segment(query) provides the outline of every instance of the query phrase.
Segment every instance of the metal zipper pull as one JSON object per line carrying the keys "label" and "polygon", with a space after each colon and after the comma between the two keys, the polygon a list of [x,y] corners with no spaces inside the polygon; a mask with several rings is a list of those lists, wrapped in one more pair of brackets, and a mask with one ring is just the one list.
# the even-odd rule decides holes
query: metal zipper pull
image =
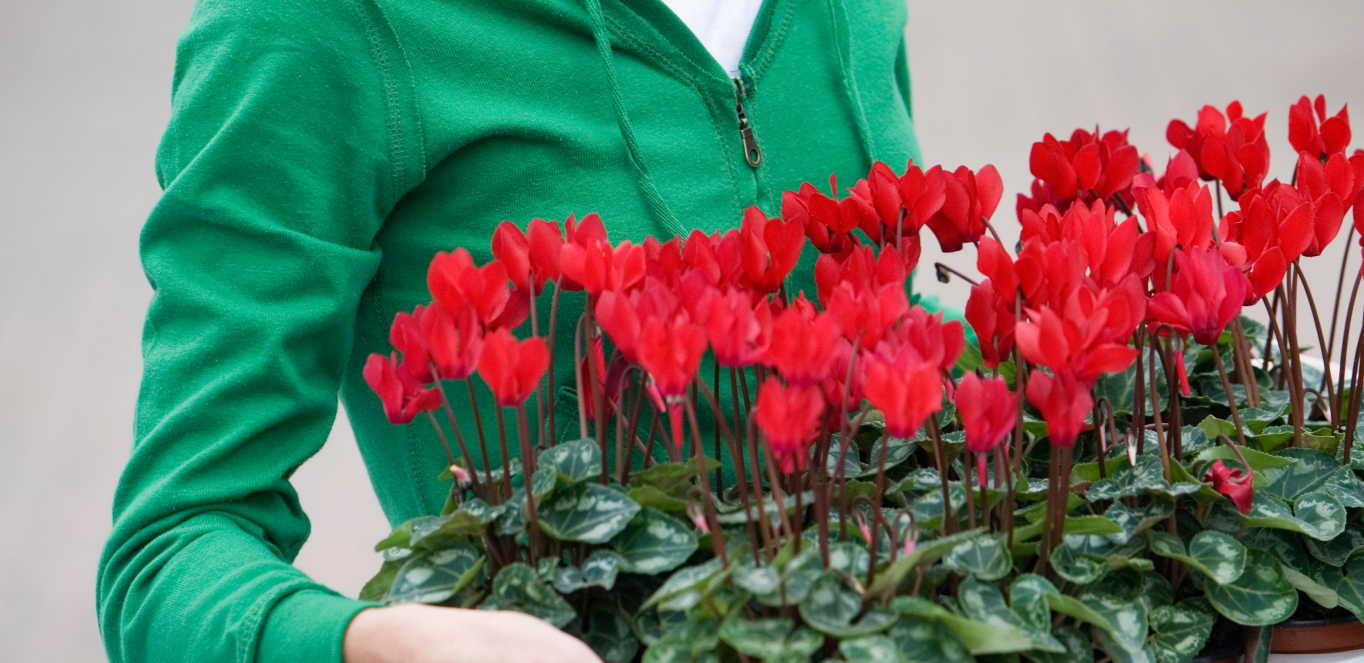
{"label": "metal zipper pull", "polygon": [[742,102],[745,95],[744,85],[741,78],[734,78],[734,82],[736,97],[736,110],[742,142],[744,147],[744,156],[749,166],[755,168],[762,163],[762,154],[746,115]]}

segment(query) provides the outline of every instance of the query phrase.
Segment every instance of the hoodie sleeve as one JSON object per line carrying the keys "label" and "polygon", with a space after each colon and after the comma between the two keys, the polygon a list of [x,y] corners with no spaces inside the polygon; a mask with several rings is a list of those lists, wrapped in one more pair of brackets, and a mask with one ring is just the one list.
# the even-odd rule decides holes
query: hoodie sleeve
{"label": "hoodie sleeve", "polygon": [[344,630],[355,613],[371,605],[342,597],[305,576],[290,564],[309,535],[309,523],[288,478],[327,438],[335,413],[340,378],[351,347],[358,300],[381,262],[373,237],[397,199],[424,175],[420,133],[411,104],[412,86],[397,43],[371,0],[200,0],[178,46],[171,119],[157,155],[157,173],[164,191],[140,236],[143,267],[154,292],[143,331],[144,374],[136,410],[134,445],[114,498],[113,529],[101,557],[97,593],[99,620],[110,661],[119,663],[195,660],[227,663],[341,661]]}

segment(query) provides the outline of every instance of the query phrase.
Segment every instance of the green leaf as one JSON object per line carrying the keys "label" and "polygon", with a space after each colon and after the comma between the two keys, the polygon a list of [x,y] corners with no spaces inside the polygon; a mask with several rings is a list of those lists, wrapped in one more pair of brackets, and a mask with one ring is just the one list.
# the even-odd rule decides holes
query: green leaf
{"label": "green leaf", "polygon": [[550,536],[561,541],[578,541],[588,543],[604,543],[624,530],[641,507],[624,495],[609,488],[593,483],[582,483],[559,490],[539,507],[538,515],[540,528]]}
{"label": "green leaf", "polygon": [[1233,440],[1237,439],[1235,426],[1233,422],[1217,418],[1209,415],[1196,426],[1204,431],[1208,439],[1215,439],[1219,435],[1223,435]]}
{"label": "green leaf", "polygon": [[1258,442],[1261,448],[1267,451],[1273,451],[1279,448],[1293,438],[1294,430],[1292,426],[1284,425],[1279,426],[1267,426],[1263,428],[1257,433],[1249,435]]}
{"label": "green leaf", "polygon": [[1108,570],[1107,558],[1091,553],[1077,553],[1068,545],[1062,545],[1054,549],[1049,558],[1052,570],[1062,578],[1070,582],[1083,585],[1094,583],[1104,576]]}
{"label": "green leaf", "polygon": [[[1139,652],[1144,648],[1147,631],[1147,612],[1145,604],[1140,601],[1126,601],[1114,596],[1091,591],[1086,593],[1079,598],[1080,602],[1106,620],[1113,627],[1110,634],[1113,642],[1128,652]],[[1100,628],[1099,633],[1106,632]]]}
{"label": "green leaf", "polygon": [[365,584],[359,594],[359,600],[380,602],[388,592],[397,576],[402,563],[385,560],[382,565],[380,571]]}
{"label": "green leaf", "polygon": [[785,648],[787,636],[794,628],[794,620],[786,618],[758,619],[742,619],[737,612],[722,624],[719,633],[720,639],[744,654],[762,659],[777,658]]}
{"label": "green leaf", "polygon": [[[957,598],[963,612],[973,620],[998,627],[1013,627],[1022,633],[1034,648],[1057,653],[1065,651],[1065,647],[1047,631],[1036,629],[1007,605],[999,589],[992,584],[981,583],[972,578],[968,578],[959,586]],[[980,653],[974,649],[972,653]]]}
{"label": "green leaf", "polygon": [[[943,520],[943,497],[940,487],[936,490],[931,490],[910,502],[910,510],[920,527],[941,529]],[[960,482],[953,482],[948,485],[951,502],[951,513],[955,515],[964,505],[966,501],[966,494],[965,490]]]}
{"label": "green leaf", "polygon": [[1349,523],[1341,534],[1328,541],[1320,541],[1310,538],[1305,539],[1307,549],[1315,559],[1332,566],[1340,567],[1352,556],[1357,552],[1364,550],[1364,527],[1355,523]]}
{"label": "green leaf", "polygon": [[1033,573],[1026,573],[1018,576],[1008,587],[1010,608],[1034,630],[1049,630],[1051,622],[1050,608],[1047,603],[1047,596],[1060,593],[1055,586],[1044,578]]}
{"label": "green leaf", "polygon": [[1357,617],[1364,620],[1364,556],[1355,556],[1339,569],[1319,566],[1313,578],[1325,586],[1333,588],[1337,592],[1339,605],[1347,609]]}
{"label": "green leaf", "polygon": [[983,581],[991,581],[998,580],[1006,576],[1012,568],[1012,557],[1004,542],[1002,534],[976,538],[956,546],[943,559],[943,563],[947,568],[965,575],[970,574]]}
{"label": "green leaf", "polygon": [[716,583],[727,577],[728,573],[722,573],[722,567],[718,558],[712,558],[711,560],[698,566],[684,567],[674,572],[654,593],[640,608],[642,610],[673,598],[704,584]]}
{"label": "green leaf", "polygon": [[863,477],[877,474],[881,454],[884,450],[886,456],[885,467],[890,468],[898,466],[910,457],[918,447],[916,439],[895,437],[884,435],[874,443],[865,466],[856,476]]}
{"label": "green leaf", "polygon": [[715,619],[689,619],[678,623],[664,633],[662,637],[647,650],[643,658],[643,663],[691,663],[698,658],[707,655],[713,656],[719,644],[719,636],[720,622]]}
{"label": "green leaf", "polygon": [[1194,609],[1187,609],[1186,602],[1178,606],[1162,606],[1151,612],[1149,618],[1151,630],[1155,633],[1151,639],[1151,647],[1155,654],[1158,663],[1181,663],[1195,656],[1205,645],[1216,618],[1216,614]]}
{"label": "green leaf", "polygon": [[1236,623],[1249,626],[1271,625],[1287,619],[1296,609],[1298,601],[1298,592],[1285,577],[1278,561],[1266,553],[1252,549],[1248,554],[1246,569],[1235,582],[1220,585],[1211,582],[1204,585],[1205,595],[1219,613]]}
{"label": "green leaf", "polygon": [[751,555],[744,555],[732,561],[734,583],[743,590],[756,594],[771,594],[778,591],[781,580],[778,570],[769,565],[758,566]]}
{"label": "green leaf", "polygon": [[1073,626],[1063,624],[1052,630],[1052,635],[1063,644],[1066,650],[1064,653],[1055,653],[1035,651],[1027,653],[1027,657],[1041,663],[1092,663],[1095,659],[1092,642],[1088,634]]}
{"label": "green leaf", "polygon": [[1148,534],[1152,552],[1165,557],[1175,559],[1197,569],[1219,584],[1234,582],[1242,573],[1245,568],[1247,549],[1233,537],[1221,532],[1206,530],[1195,535],[1187,549],[1178,537],[1164,532],[1154,531]]}
{"label": "green leaf", "polygon": [[415,525],[427,520],[436,520],[435,516],[424,516],[404,522],[394,529],[390,535],[376,544],[374,550],[377,552],[390,548],[405,548],[410,547],[410,542]]}
{"label": "green leaf", "polygon": [[[945,624],[938,620],[914,616],[905,616],[896,621],[886,633],[894,642],[903,661],[929,663],[940,661],[946,663],[969,663],[973,660],[969,651],[959,636]],[[1014,644],[1026,648],[1031,646],[1016,628],[1012,630],[1017,640]]]}
{"label": "green leaf", "polygon": [[552,466],[541,466],[531,475],[531,493],[537,500],[541,500],[547,497],[554,491],[558,484],[559,476]]}
{"label": "green leaf", "polygon": [[1104,516],[1115,523],[1121,528],[1122,532],[1108,536],[1109,540],[1120,545],[1126,543],[1139,534],[1149,529],[1156,524],[1167,520],[1173,512],[1173,504],[1168,501],[1158,499],[1153,500],[1143,507],[1130,507],[1120,501],[1116,501],[1105,511]]}
{"label": "green leaf", "polygon": [[874,608],[854,624],[862,608],[862,598],[846,586],[842,578],[831,572],[822,575],[816,580],[804,600],[800,603],[799,613],[807,625],[818,631],[834,637],[845,638],[874,633],[887,629],[894,621],[894,613]]}
{"label": "green leaf", "polygon": [[896,644],[891,638],[884,635],[868,635],[842,640],[839,644],[839,650],[848,661],[854,661],[872,663],[895,663],[899,661]]}
{"label": "green leaf", "polygon": [[[1244,455],[1252,470],[1259,472],[1292,465],[1293,459],[1265,453],[1246,447],[1239,447],[1240,452]],[[1230,460],[1240,461],[1233,448],[1223,445],[1217,445],[1202,452],[1195,458],[1195,462],[1210,462],[1220,459],[1225,461]]]}
{"label": "green leaf", "polygon": [[1290,448],[1276,452],[1275,456],[1290,463],[1282,467],[1265,469],[1264,473],[1268,483],[1261,491],[1291,502],[1295,500],[1301,495],[1324,487],[1327,482],[1338,469],[1344,469],[1330,454],[1315,450]]}
{"label": "green leaf", "polygon": [[446,549],[417,552],[406,561],[398,572],[385,598],[388,603],[438,603],[444,601],[472,583],[483,565],[485,559],[473,546],[466,543],[460,543]]}
{"label": "green leaf", "polygon": [[662,511],[673,512],[683,512],[686,508],[686,501],[675,496],[665,493],[651,484],[630,489],[628,493],[629,497],[643,507],[651,507]]}
{"label": "green leaf", "polygon": [[1163,468],[1159,457],[1145,455],[1137,457],[1136,465],[1122,464],[1108,477],[1094,482],[1087,492],[1087,498],[1091,500],[1102,500],[1141,495],[1146,491],[1164,490],[1170,486],[1163,478]]}
{"label": "green leaf", "polygon": [[963,374],[971,372],[984,365],[981,352],[975,344],[968,342],[964,346],[955,363],[954,368]]}
{"label": "green leaf", "polygon": [[569,594],[584,588],[596,586],[609,591],[613,588],[618,573],[625,564],[625,560],[617,553],[607,550],[596,550],[584,561],[581,567],[571,566],[563,566],[553,569],[553,585],[561,594]]}
{"label": "green leaf", "polygon": [[[701,463],[694,457],[685,463],[660,463],[634,473],[630,477],[630,483],[632,487],[653,486],[666,493],[672,488],[698,475]],[[716,468],[721,464],[715,459],[706,457],[704,462],[707,472]]]}
{"label": "green leaf", "polygon": [[1320,605],[1328,609],[1337,607],[1339,603],[1339,593],[1319,583],[1312,578],[1293,569],[1286,565],[1281,565],[1284,576],[1296,589],[1307,595]]}
{"label": "green leaf", "polygon": [[590,609],[588,618],[589,627],[583,639],[605,663],[631,663],[639,649],[640,643],[634,634],[629,622],[616,607],[605,603],[597,603]]}
{"label": "green leaf", "polygon": [[1250,513],[1242,518],[1247,526],[1283,529],[1298,532],[1319,540],[1331,540],[1344,531],[1345,508],[1333,496],[1318,492],[1303,496],[1296,506],[1296,513],[1280,498],[1262,492],[1255,494]]}
{"label": "green leaf", "polygon": [[941,537],[918,543],[913,553],[898,560],[877,577],[876,582],[866,593],[889,596],[918,564],[929,564],[937,560],[961,543],[982,535],[984,530],[979,528],[945,537]]}
{"label": "green leaf", "polygon": [[593,439],[580,439],[561,443],[541,452],[538,457],[538,466],[542,468],[551,468],[557,473],[560,480],[569,484],[581,482],[598,476],[602,469],[602,458],[600,449]]}
{"label": "green leaf", "polygon": [[697,550],[698,542],[694,532],[681,521],[656,509],[644,507],[636,517],[618,534],[611,540],[611,544],[624,560],[623,571],[651,575],[673,570],[682,564]]}
{"label": "green leaf", "polygon": [[479,609],[519,611],[542,619],[559,628],[565,627],[577,617],[576,612],[561,595],[539,579],[535,570],[523,563],[513,563],[502,568],[493,582],[493,593],[479,605]]}

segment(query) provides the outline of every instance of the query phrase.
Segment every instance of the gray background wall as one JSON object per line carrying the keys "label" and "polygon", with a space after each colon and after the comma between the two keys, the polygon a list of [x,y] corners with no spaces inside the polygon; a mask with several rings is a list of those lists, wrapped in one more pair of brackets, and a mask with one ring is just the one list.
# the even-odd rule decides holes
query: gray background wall
{"label": "gray background wall", "polygon": [[[99,548],[108,529],[111,493],[130,446],[131,415],[140,371],[139,333],[149,293],[135,254],[140,224],[158,196],[151,159],[167,115],[174,42],[189,17],[191,0],[126,0],[116,3],[63,0],[0,0],[0,452],[0,661],[97,661],[104,657],[94,620],[94,573]],[[1153,1],[1113,3],[910,0],[909,38],[916,118],[927,162],[950,166],[996,164],[1008,187],[998,226],[1011,229],[1013,196],[1031,182],[1026,168],[1028,147],[1046,131],[1067,135],[1076,127],[1132,128],[1132,141],[1162,164],[1170,151],[1162,136],[1169,118],[1193,119],[1200,105],[1241,99],[1250,112],[1268,111],[1274,175],[1288,177],[1292,163],[1286,139],[1286,108],[1301,94],[1326,93],[1333,111],[1342,102],[1364,103],[1364,45],[1356,36],[1364,20],[1364,2]],[[297,563],[317,578],[352,596],[378,566],[368,547],[388,529],[371,493],[359,489],[367,480],[344,420],[339,420],[326,448],[294,477],[315,530]],[[1318,292],[1330,292],[1342,241],[1318,262]],[[966,290],[959,284],[941,285],[926,277],[920,287],[960,303]],[[928,240],[923,265],[941,258]],[[970,250],[949,258],[973,263]]]}

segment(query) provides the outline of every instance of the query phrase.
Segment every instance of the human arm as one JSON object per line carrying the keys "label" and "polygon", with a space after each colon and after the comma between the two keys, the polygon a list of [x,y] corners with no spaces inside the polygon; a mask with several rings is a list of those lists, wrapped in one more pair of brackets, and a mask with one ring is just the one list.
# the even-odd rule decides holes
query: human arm
{"label": "human arm", "polygon": [[373,237],[397,198],[423,174],[419,134],[411,108],[403,109],[400,54],[362,3],[348,0],[202,0],[179,44],[171,120],[158,153],[157,168],[164,193],[143,230],[140,253],[154,293],[143,332],[144,374],[136,412],[134,448],[114,499],[114,528],[101,559],[98,586],[99,620],[112,663],[195,660],[247,663],[341,661],[342,637],[353,614],[373,604],[347,599],[314,582],[291,565],[310,529],[288,476],[324,443],[335,414],[338,385],[351,345],[357,303],[380,261]]}
{"label": "human arm", "polygon": [[600,663],[600,659],[584,643],[541,620],[521,613],[447,608],[408,604],[367,610],[356,615],[345,635],[345,663]]}

